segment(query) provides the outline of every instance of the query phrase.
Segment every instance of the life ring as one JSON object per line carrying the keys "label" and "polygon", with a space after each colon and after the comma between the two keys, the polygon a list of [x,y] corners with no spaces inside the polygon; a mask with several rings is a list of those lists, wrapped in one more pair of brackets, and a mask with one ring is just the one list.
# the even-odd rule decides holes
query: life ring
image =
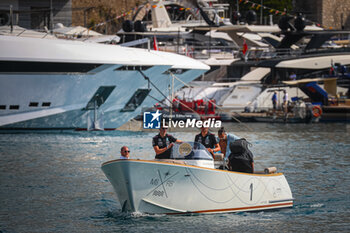
{"label": "life ring", "polygon": [[322,108],[318,105],[316,105],[312,107],[312,115],[316,118],[320,117],[322,114]]}

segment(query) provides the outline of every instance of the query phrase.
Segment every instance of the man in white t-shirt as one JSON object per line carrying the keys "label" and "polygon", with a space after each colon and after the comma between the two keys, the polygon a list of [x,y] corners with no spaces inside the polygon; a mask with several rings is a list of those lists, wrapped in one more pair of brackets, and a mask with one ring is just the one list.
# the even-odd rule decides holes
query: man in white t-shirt
{"label": "man in white t-shirt", "polygon": [[282,108],[285,113],[287,113],[288,101],[288,94],[285,89],[283,92],[284,93],[283,97],[283,101]]}
{"label": "man in white t-shirt", "polygon": [[129,159],[130,157],[130,151],[128,147],[127,146],[123,146],[122,148],[121,146],[121,152],[120,152],[121,154],[120,159]]}

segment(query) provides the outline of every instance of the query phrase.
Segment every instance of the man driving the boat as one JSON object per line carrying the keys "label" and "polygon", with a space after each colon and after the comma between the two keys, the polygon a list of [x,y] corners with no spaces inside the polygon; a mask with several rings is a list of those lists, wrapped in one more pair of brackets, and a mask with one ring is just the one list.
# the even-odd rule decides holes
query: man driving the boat
{"label": "man driving the boat", "polygon": [[195,136],[195,142],[198,142],[204,145],[207,149],[213,156],[214,158],[214,152],[216,152],[220,151],[220,148],[219,143],[218,143],[214,134],[210,133],[208,127],[204,127],[204,125],[201,129],[201,133]]}
{"label": "man driving the boat", "polygon": [[160,129],[159,130],[159,134],[157,134],[154,138],[153,136],[152,144],[156,154],[155,158],[158,159],[169,159],[171,154],[171,148],[172,148],[174,144],[172,143],[182,143],[182,141],[177,139],[171,135],[169,134],[167,134],[167,125],[162,125]]}
{"label": "man driving the boat", "polygon": [[226,133],[226,132],[224,128],[225,127],[221,127],[218,131],[219,145],[222,153],[223,153],[225,157],[227,159],[231,152],[230,147],[229,148],[230,143],[236,140],[241,139],[239,137],[231,133]]}

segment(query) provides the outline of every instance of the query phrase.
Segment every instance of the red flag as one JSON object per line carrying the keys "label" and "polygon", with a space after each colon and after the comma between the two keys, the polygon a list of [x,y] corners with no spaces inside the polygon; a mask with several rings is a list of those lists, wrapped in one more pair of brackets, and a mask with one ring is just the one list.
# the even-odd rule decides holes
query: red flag
{"label": "red flag", "polygon": [[246,41],[245,39],[243,43],[243,47],[242,52],[244,56],[248,50],[248,44],[247,46]]}
{"label": "red flag", "polygon": [[158,50],[158,48],[156,36],[154,36],[153,43],[153,48],[154,50]]}

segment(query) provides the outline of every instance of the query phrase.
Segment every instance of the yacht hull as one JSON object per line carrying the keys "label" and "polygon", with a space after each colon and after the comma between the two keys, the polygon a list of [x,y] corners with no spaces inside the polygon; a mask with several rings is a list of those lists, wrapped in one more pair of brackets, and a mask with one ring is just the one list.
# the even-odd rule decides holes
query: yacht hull
{"label": "yacht hull", "polygon": [[[114,89],[105,101],[98,109],[98,115],[102,118],[104,127],[111,129],[118,128],[129,120],[137,116],[141,112],[142,108],[151,107],[159,100],[163,99],[164,93],[161,93],[151,86],[149,94],[139,106],[131,111],[124,111],[122,110],[138,89],[149,89],[149,84],[138,71],[116,71],[114,70],[122,65],[106,65],[105,70],[89,74],[48,74],[44,75],[40,74],[8,74],[4,75],[0,74],[0,83],[5,84],[0,86],[0,94],[1,104],[7,108],[0,111],[0,128],[7,129],[56,129],[79,128],[86,128],[88,124],[88,118],[92,118],[93,114],[93,110],[87,110],[86,106],[100,87],[114,87]],[[169,66],[156,66],[145,72],[151,82],[156,84],[158,89],[166,91],[171,80],[170,75],[162,74],[171,67]],[[182,81],[187,82],[200,75],[203,71],[201,70],[191,70],[182,75],[178,75]],[[182,86],[178,81],[174,86],[175,90]],[[17,105],[19,109],[9,109],[13,105]],[[31,106],[31,103],[38,103],[38,106]],[[44,103],[50,103],[50,106],[42,106]]]}
{"label": "yacht hull", "polygon": [[[114,45],[105,45],[85,42],[4,36],[0,36],[0,95],[0,129],[55,129],[88,128],[92,121],[94,126],[99,125],[99,128],[115,129],[122,125],[139,114],[142,108],[150,107],[169,94],[160,92],[166,92],[172,81],[171,73],[175,72],[177,77],[186,83],[204,73],[209,67],[190,58],[174,54],[130,48],[126,48]],[[173,87],[175,91],[182,86],[182,82],[175,82]]]}
{"label": "yacht hull", "polygon": [[250,211],[262,210],[289,207],[293,207],[293,197],[289,186],[283,174],[251,174],[234,172],[200,167],[188,165],[154,161],[132,160],[115,160],[103,164],[102,169],[114,188],[123,211],[138,212],[156,214],[176,214],[199,213],[216,213]]}

